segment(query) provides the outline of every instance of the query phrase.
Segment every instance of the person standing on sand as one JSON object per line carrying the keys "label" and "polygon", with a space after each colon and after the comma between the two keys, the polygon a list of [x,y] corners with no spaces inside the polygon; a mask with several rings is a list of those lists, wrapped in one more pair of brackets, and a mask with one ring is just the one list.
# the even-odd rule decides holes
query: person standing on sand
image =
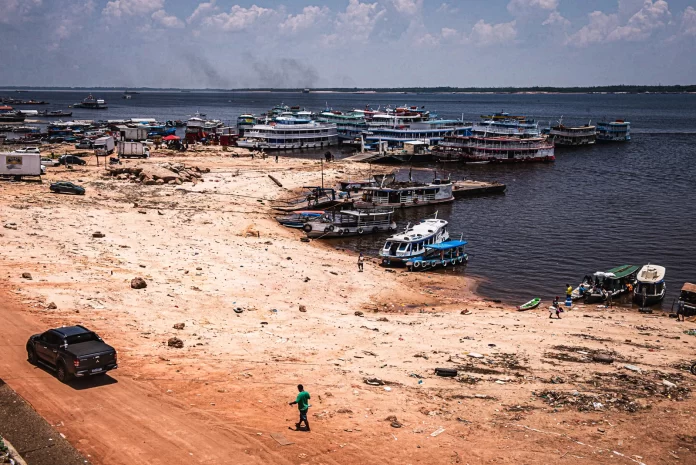
{"label": "person standing on sand", "polygon": [[549,316],[550,320],[552,318],[554,313],[555,313],[558,319],[561,319],[560,314],[559,298],[557,295],[550,308],[550,312]]}
{"label": "person standing on sand", "polygon": [[572,297],[572,293],[573,289],[570,285],[571,284],[566,284],[566,300]]}
{"label": "person standing on sand", "polygon": [[306,427],[306,431],[310,431],[310,426],[308,422],[307,415],[308,410],[309,406],[310,395],[306,390],[305,392],[303,386],[304,385],[300,384],[297,386],[299,393],[297,396],[295,401],[289,403],[290,406],[297,404],[299,411],[299,421],[296,425],[296,429],[299,430],[301,426],[302,422],[304,422]]}
{"label": "person standing on sand", "polygon": [[360,252],[358,259],[358,270],[359,272],[363,272],[364,258],[363,254],[361,253]]}
{"label": "person standing on sand", "polygon": [[276,152],[275,157],[275,162],[278,163],[278,155]]}

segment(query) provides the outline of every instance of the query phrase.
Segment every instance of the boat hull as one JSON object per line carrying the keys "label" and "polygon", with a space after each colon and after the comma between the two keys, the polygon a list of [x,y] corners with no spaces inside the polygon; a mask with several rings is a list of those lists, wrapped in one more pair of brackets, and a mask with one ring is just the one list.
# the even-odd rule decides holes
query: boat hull
{"label": "boat hull", "polygon": [[308,238],[315,238],[328,239],[376,234],[390,231],[390,228],[386,226],[375,226],[371,228],[349,227],[340,228],[334,227],[332,231],[328,226],[323,230],[319,230],[305,231]]}
{"label": "boat hull", "polygon": [[447,203],[453,202],[455,198],[453,195],[451,198],[419,201],[415,203],[414,202],[394,203],[377,203],[361,201],[355,201],[355,208],[380,208],[384,207],[395,208],[408,208]]}
{"label": "boat hull", "polygon": [[645,296],[641,294],[633,294],[633,300],[636,304],[644,306],[650,306],[658,304],[665,298],[665,292],[659,295],[651,295]]}
{"label": "boat hull", "polygon": [[466,265],[468,262],[468,255],[465,254],[459,257],[448,258],[443,260],[436,259],[414,260],[408,260],[405,264],[409,271],[425,271],[440,268],[455,267],[453,266]]}

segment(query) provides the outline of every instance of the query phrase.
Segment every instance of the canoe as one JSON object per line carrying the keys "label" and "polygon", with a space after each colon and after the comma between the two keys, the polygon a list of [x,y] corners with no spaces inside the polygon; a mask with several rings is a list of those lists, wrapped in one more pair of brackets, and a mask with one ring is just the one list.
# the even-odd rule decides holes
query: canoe
{"label": "canoe", "polygon": [[524,304],[518,307],[518,311],[523,311],[530,310],[536,308],[540,305],[541,301],[541,299],[539,298],[535,298]]}

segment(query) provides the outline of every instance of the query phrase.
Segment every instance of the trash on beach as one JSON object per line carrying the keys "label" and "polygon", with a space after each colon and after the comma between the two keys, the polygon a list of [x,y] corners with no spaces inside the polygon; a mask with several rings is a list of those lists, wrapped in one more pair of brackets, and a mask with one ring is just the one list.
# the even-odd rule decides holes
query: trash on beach
{"label": "trash on beach", "polygon": [[641,368],[634,365],[629,365],[627,364],[623,366],[625,368],[632,371],[640,373],[642,372],[642,370]]}
{"label": "trash on beach", "polygon": [[384,390],[388,392],[392,390],[392,388],[388,386],[386,386],[385,385]]}
{"label": "trash on beach", "polygon": [[376,386],[382,386],[385,384],[384,381],[379,378],[365,378],[364,381],[366,384]]}
{"label": "trash on beach", "polygon": [[481,354],[473,352],[466,354],[470,357],[477,358],[483,358],[485,357]]}
{"label": "trash on beach", "polygon": [[435,431],[429,435],[432,437],[436,437],[445,431],[445,428],[440,427],[440,428]]}
{"label": "trash on beach", "polygon": [[447,368],[435,368],[435,373],[437,376],[446,377],[456,377],[458,373],[457,369]]}

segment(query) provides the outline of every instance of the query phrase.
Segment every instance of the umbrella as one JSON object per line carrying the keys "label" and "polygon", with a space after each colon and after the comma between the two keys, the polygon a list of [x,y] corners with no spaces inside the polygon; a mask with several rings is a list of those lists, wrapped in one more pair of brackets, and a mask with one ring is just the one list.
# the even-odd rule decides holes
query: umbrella
{"label": "umbrella", "polygon": [[165,141],[169,141],[180,140],[180,137],[174,135],[170,135],[165,137],[161,140]]}

